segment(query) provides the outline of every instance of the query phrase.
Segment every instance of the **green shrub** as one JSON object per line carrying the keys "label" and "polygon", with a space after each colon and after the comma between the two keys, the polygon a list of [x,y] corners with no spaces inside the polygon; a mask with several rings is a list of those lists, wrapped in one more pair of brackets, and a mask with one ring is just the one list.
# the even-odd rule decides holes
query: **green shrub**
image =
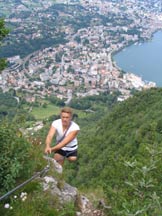
{"label": "green shrub", "polygon": [[162,187],[160,183],[161,181],[161,167],[160,163],[162,151],[161,147],[154,146],[156,147],[152,148],[145,147],[145,152],[143,148],[141,153],[145,154],[145,160],[139,157],[137,160],[133,158],[128,161],[124,161],[120,171],[120,176],[118,172],[118,176],[119,180],[118,184],[112,184],[108,181],[105,182],[104,189],[108,201],[111,205],[112,209],[109,211],[109,215],[134,216],[138,215],[141,216],[145,215],[147,216],[158,215],[162,215],[162,206],[161,193]]}
{"label": "green shrub", "polygon": [[23,179],[29,176],[32,170],[31,167],[33,166],[32,164],[32,160],[30,160],[31,154],[32,145],[22,136],[17,126],[12,124],[13,123],[5,122],[1,122],[0,125],[0,149],[1,147],[0,162],[1,165],[0,170],[0,193],[2,193],[6,192],[14,187],[16,183],[16,180],[21,179],[19,178]]}

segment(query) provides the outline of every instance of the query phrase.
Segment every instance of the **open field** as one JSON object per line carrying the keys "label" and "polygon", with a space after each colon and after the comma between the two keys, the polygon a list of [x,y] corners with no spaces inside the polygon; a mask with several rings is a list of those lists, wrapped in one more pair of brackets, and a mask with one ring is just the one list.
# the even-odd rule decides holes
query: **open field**
{"label": "open field", "polygon": [[52,104],[48,104],[46,108],[42,107],[33,107],[31,114],[35,116],[34,117],[38,120],[42,120],[46,119],[51,116],[54,115],[58,115],[60,110],[60,108],[59,107]]}
{"label": "open field", "polygon": [[[42,107],[33,107],[32,111],[31,112],[32,116],[33,114],[34,116],[37,120],[43,120],[47,119],[51,116],[54,115],[58,115],[60,112],[60,107],[57,106],[53,104],[49,103],[46,108]],[[79,110],[74,110],[74,113],[78,115],[79,118],[84,118],[88,115],[83,111]]]}

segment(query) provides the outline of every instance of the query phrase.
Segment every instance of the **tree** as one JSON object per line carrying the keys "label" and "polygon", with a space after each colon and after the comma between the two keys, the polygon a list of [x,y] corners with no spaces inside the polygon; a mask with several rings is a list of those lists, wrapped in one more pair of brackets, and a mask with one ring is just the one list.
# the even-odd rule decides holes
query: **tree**
{"label": "tree", "polygon": [[[0,47],[2,44],[2,40],[8,35],[9,31],[10,30],[5,27],[4,19],[1,18],[0,21]],[[0,58],[0,74],[1,72],[6,66],[6,61],[3,57],[1,60]]]}

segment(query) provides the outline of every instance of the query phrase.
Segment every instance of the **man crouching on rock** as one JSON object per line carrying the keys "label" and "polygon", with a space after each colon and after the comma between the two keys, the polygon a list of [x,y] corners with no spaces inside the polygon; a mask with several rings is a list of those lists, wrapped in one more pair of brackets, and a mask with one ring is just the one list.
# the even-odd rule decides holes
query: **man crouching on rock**
{"label": "man crouching on rock", "polygon": [[[63,165],[65,159],[66,157],[69,161],[73,161],[77,160],[77,150],[78,146],[77,135],[80,130],[80,126],[73,121],[72,122],[73,113],[71,108],[69,107],[65,107],[61,109],[60,117],[61,118],[53,121],[46,138],[45,144],[46,144],[45,150],[45,154],[54,152],[54,158],[59,164]],[[56,145],[52,148],[51,145],[54,135],[56,135]]]}

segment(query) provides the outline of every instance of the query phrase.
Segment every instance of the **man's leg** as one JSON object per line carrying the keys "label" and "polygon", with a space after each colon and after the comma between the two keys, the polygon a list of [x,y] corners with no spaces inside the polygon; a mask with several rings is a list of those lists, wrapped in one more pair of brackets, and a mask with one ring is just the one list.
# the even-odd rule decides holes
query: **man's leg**
{"label": "man's leg", "polygon": [[69,152],[67,152],[67,159],[72,162],[76,161],[77,159],[77,153],[78,155],[77,148],[76,150]]}
{"label": "man's leg", "polygon": [[61,155],[57,153],[55,153],[54,158],[59,164],[63,166],[64,162],[64,158],[65,160],[64,156]]}
{"label": "man's leg", "polygon": [[75,156],[69,156],[67,159],[72,162],[76,161],[77,159],[77,157]]}

